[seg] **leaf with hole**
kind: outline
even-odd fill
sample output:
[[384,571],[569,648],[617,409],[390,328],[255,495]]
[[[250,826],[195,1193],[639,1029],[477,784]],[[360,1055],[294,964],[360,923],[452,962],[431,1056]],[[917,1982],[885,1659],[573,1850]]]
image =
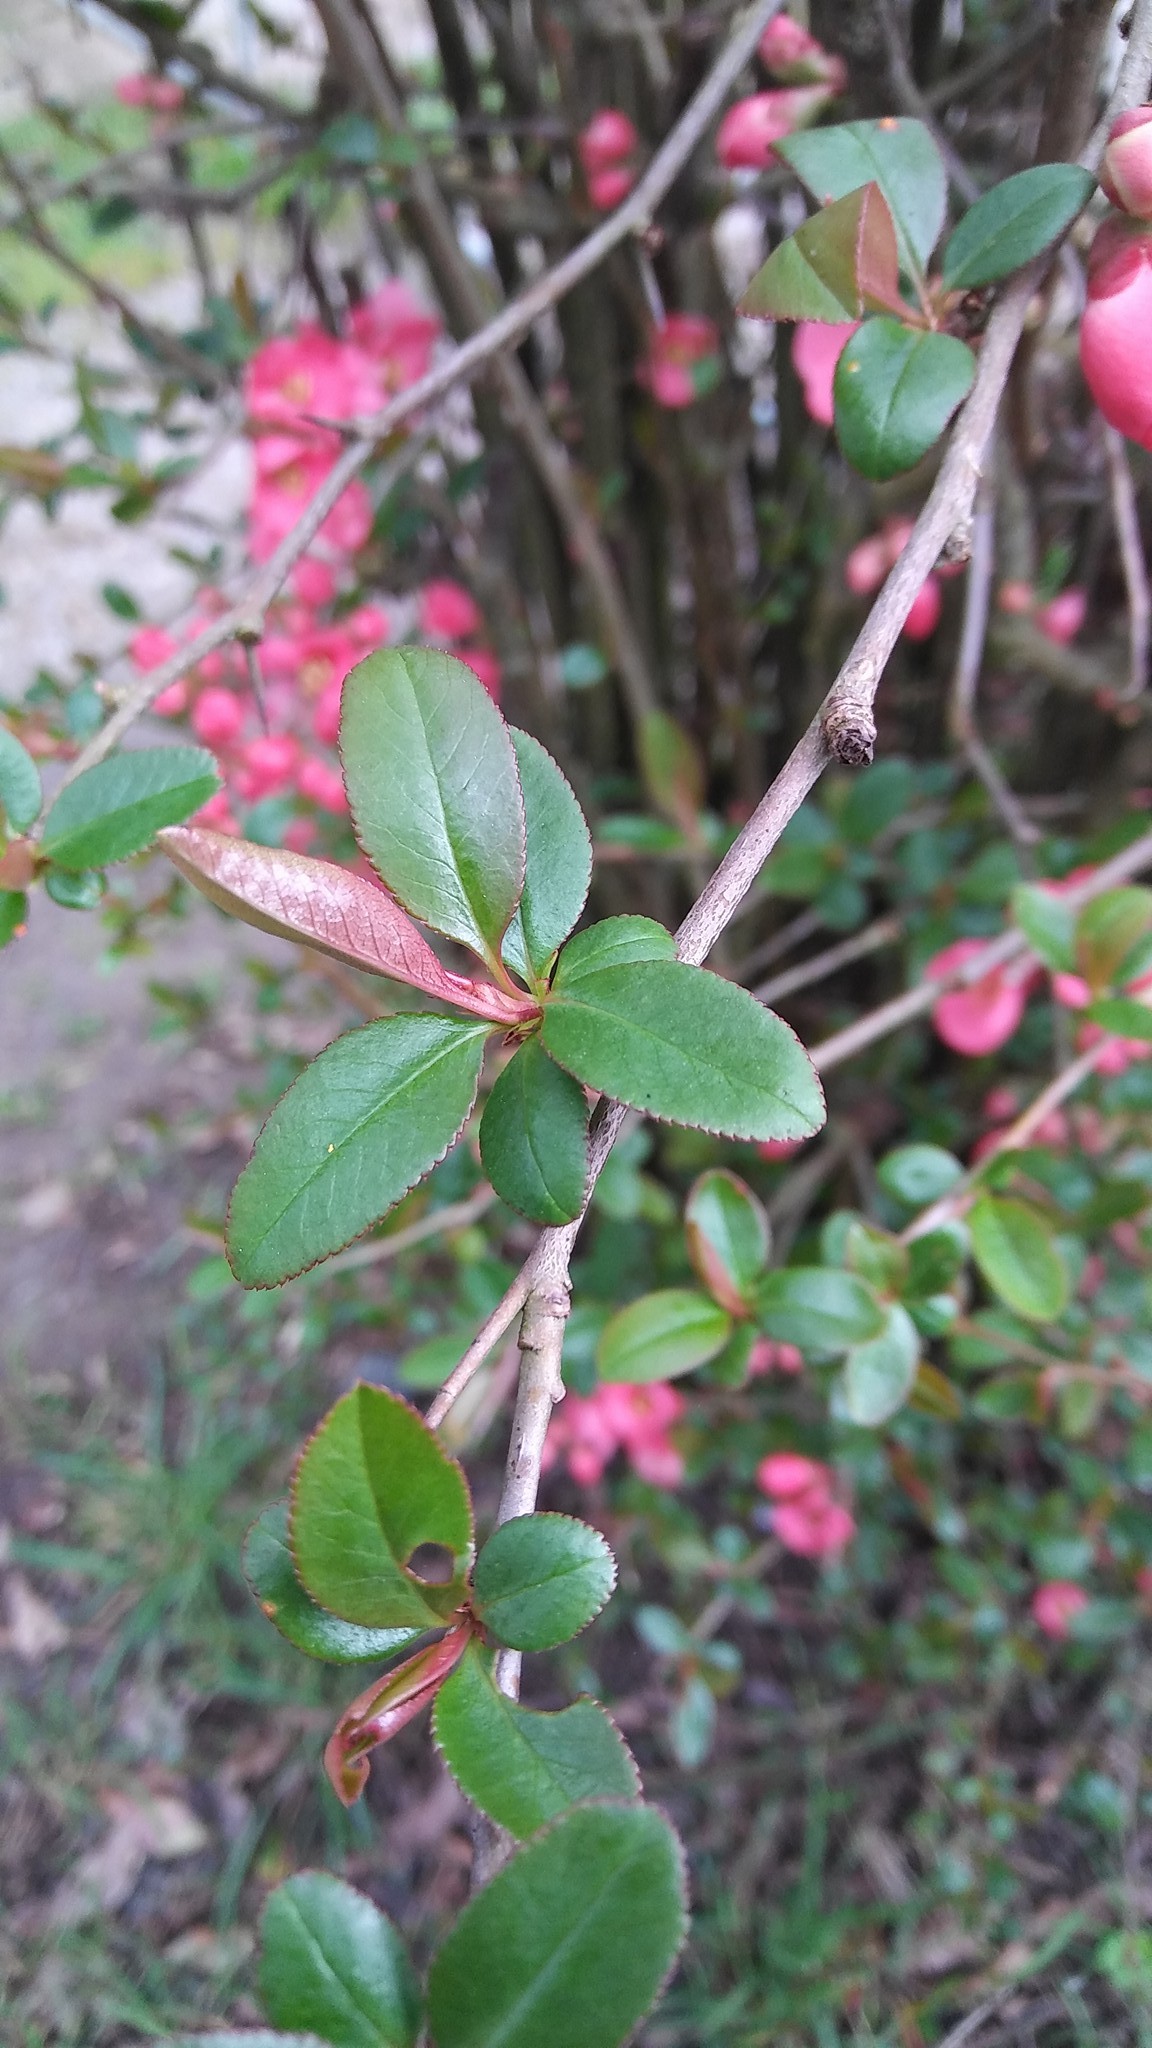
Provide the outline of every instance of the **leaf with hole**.
[[919,1335],[907,1311],[899,1304],[892,1304],[886,1311],[884,1326],[877,1336],[849,1349],[841,1375],[838,1391],[838,1411],[845,1419],[864,1427],[877,1427],[885,1423],[904,1406],[916,1382],[920,1350]]
[[912,273],[924,271],[942,229],[946,213],[947,183],[943,160],[928,127],[919,120],[888,117],[795,132],[777,143],[778,154],[789,164],[822,206],[875,181],[886,199],[894,221],[902,267]]
[[476,1095],[487,1027],[422,1014],[385,1018],[346,1033],[312,1061],[271,1112],[233,1192],[227,1223],[227,1252],[237,1278],[246,1286],[273,1286],[317,1263],[369,1229],[445,1155],[467,1118]]
[[587,1175],[588,1106],[580,1084],[548,1057],[535,1037],[520,1046],[496,1081],[484,1110],[479,1135],[483,1167],[498,1195],[531,1221],[558,1226],[579,1216],[583,1204]]
[[513,1023],[533,1014],[532,1000],[514,998],[495,986],[456,975],[443,966],[421,932],[391,896],[365,878],[331,862],[243,840],[202,827],[174,827],[159,834],[158,845],[180,872],[219,908],[259,929],[303,943],[363,971],[405,983],[444,1003],[500,1023]]
[[881,482],[914,467],[937,441],[970,388],[975,372],[975,357],[963,341],[939,332],[914,332],[895,319],[882,317],[866,320],[846,344],[838,360],[833,381],[835,425],[840,447],[847,460],[864,476]]
[[597,1616],[612,1592],[616,1575],[615,1559],[603,1537],[588,1524],[564,1515],[550,1513],[519,1516],[501,1525],[478,1553],[473,1578],[473,1605],[478,1618],[498,1640],[517,1650],[537,1651],[553,1648],[579,1633]]
[[685,1234],[688,1253],[699,1279],[721,1306],[737,1317],[749,1314],[754,1307],[756,1287],[770,1252],[770,1231],[763,1205],[745,1182],[728,1169],[712,1169],[699,1176],[690,1191],[685,1210]]
[[551,995],[545,1005],[542,1039],[545,1049],[582,1083],[654,1116],[731,1136],[757,1139],[809,1137],[826,1118],[823,1093],[811,1063],[791,1028],[742,988],[707,971],[673,960],[633,960],[623,966],[583,966],[577,977],[567,973],[562,955]]
[[592,872],[592,845],[584,815],[572,789],[554,760],[533,737],[512,727],[511,732],[523,794],[526,835],[526,861],[523,893],[502,945],[506,963],[527,981],[545,972],[555,952],[572,931],[584,907]]
[[824,207],[774,251],[746,289],[738,310],[746,316],[793,321],[812,321],[840,324],[880,310],[911,313],[900,298],[897,242],[891,210],[879,186],[872,181]]
[[965,214],[944,247],[941,282],[949,290],[966,291],[1003,279],[1049,247],[1077,217],[1097,185],[1092,173],[1073,163],[1041,163],[1003,180],[980,197]]
[[758,1320],[764,1333],[779,1342],[793,1343],[803,1350],[837,1353],[878,1336],[884,1327],[884,1310],[873,1289],[857,1276],[825,1267],[788,1267],[768,1273],[759,1285],[757,1306]]
[[434,1715],[434,1736],[448,1766],[467,1798],[494,1822],[524,1840],[576,1803],[598,1798],[637,1798],[640,1791],[639,1775],[626,1743],[602,1706],[585,1698],[555,1713],[526,1709],[496,1689],[484,1654],[472,1646],[438,1692]]
[[339,738],[356,837],[388,888],[413,915],[494,963],[521,895],[525,876],[525,813],[513,742],[503,718],[471,668],[453,656],[422,648],[377,651],[352,670],[344,685]]
[[214,757],[203,748],[175,746],[120,752],[84,771],[61,791],[47,812],[41,840],[41,852],[59,866],[70,871],[101,867],[144,850],[162,827],[176,824],[205,804],[221,785]]
[[677,1377],[706,1363],[724,1350],[732,1331],[732,1316],[712,1298],[692,1289],[673,1288],[646,1294],[613,1315],[605,1326],[598,1343],[596,1359],[598,1377],[605,1382],[638,1384]]
[[621,2048],[660,1994],[687,1932],[682,1851],[670,1824],[651,1806],[603,1804],[577,1808],[521,1849],[468,1904],[433,1958],[428,1981],[429,2018],[436,2048],[580,2048]]
[[14,734],[0,723],[0,807],[12,832],[20,834],[27,832],[39,816],[42,800],[40,773],[34,760]]
[[[371,1628],[433,1627],[458,1606],[472,1549],[472,1506],[464,1474],[414,1409],[386,1390],[361,1383],[334,1405],[302,1452],[295,1471],[290,1510],[290,1539],[298,1576],[312,1597],[335,1615]],[[412,1556],[428,1544],[447,1554],[445,1582],[435,1584],[415,1574]]]
[[415,1642],[424,1629],[435,1625],[430,1616],[421,1626],[396,1628],[368,1628],[342,1620],[317,1604],[303,1587],[297,1575],[289,1541],[289,1503],[283,1500],[266,1509],[252,1526],[245,1541],[242,1562],[249,1587],[265,1615],[288,1641],[308,1655],[339,1665],[384,1660]]
[[421,1995],[406,1949],[394,1925],[369,1899],[338,1878],[317,1870],[297,1873],[271,1892],[265,1905],[261,1925],[260,1996],[266,2012],[274,2023],[310,2030],[334,2048],[413,2048],[421,2025]]
[[985,1194],[974,1205],[967,1216],[974,1259],[988,1286],[1009,1308],[1031,1321],[1047,1322],[1060,1316],[1068,1304],[1070,1289],[1069,1277],[1051,1232],[1035,1209],[1015,1199]]

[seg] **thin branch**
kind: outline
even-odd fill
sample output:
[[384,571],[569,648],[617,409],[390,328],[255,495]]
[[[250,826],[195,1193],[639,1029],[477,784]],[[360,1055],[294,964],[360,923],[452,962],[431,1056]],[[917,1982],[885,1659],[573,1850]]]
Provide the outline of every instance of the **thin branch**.
[[895,96],[903,111],[924,123],[930,131],[946,167],[950,181],[958,194],[969,206],[979,197],[981,188],[937,122],[933,109],[914,77],[905,46],[904,30],[896,12],[894,0],[878,0],[880,23],[887,52],[889,76]]
[[1130,657],[1129,683],[1120,701],[1128,702],[1141,695],[1148,686],[1150,645],[1152,641],[1152,594],[1142,543],[1137,498],[1124,438],[1112,425],[1104,424],[1104,444],[1109,477],[1111,503],[1127,593]]
[[967,758],[1014,841],[1021,849],[1034,847],[1043,835],[1024,812],[979,732],[974,708],[986,643],[995,568],[994,502],[989,485],[982,488],[973,521],[971,552],[966,585],[963,619],[949,706],[949,732]]
[[900,937],[903,929],[902,919],[894,915],[880,918],[861,931],[843,940],[763,983],[752,991],[758,1000],[769,1005],[787,995],[824,979],[850,964],[892,943]]
[[526,1265],[511,1284],[429,1406],[425,1419],[430,1427],[438,1426],[520,1312],[527,1300],[530,1284]]
[[167,662],[145,676],[70,766],[68,780],[105,756],[164,689],[185,675],[207,654],[238,635],[260,638],[264,613],[338,499],[377,448],[417,415],[458,387],[471,384],[495,355],[523,341],[533,324],[631,235],[642,231],[711,124],[782,0],[760,0],[734,33],[642,177],[619,209],[474,335],[359,427],[293,530],[239,599]]

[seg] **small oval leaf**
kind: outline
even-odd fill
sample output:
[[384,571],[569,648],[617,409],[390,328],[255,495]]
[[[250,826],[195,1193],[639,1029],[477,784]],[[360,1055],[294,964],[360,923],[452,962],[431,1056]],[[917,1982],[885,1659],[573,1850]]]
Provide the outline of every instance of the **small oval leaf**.
[[126,751],[98,763],[81,774],[62,790],[46,814],[40,851],[60,867],[72,871],[101,867],[135,854],[148,846],[160,828],[178,823],[205,803],[221,785],[214,757],[202,748],[176,746]]
[[1018,1200],[985,1194],[974,1204],[968,1216],[973,1255],[985,1281],[1006,1305],[1029,1320],[1044,1322],[1060,1317],[1069,1302],[1070,1283],[1066,1268],[1048,1228],[1035,1210]]
[[897,1303],[887,1309],[884,1327],[876,1337],[849,1349],[839,1385],[839,1414],[862,1427],[877,1427],[886,1422],[904,1406],[916,1381],[920,1349],[919,1335],[907,1311]]
[[728,1169],[713,1169],[701,1175],[690,1190],[685,1210],[685,1232],[689,1256],[700,1280],[722,1307],[737,1316],[748,1314],[754,1304],[755,1289],[770,1252],[770,1235],[767,1217],[762,1204],[745,1182]]
[[479,1552],[473,1577],[475,1610],[479,1619],[502,1642],[518,1650],[537,1651],[553,1648],[580,1632],[596,1617],[610,1596],[616,1577],[615,1560],[603,1536],[589,1525],[569,1516],[550,1513],[520,1516],[501,1525]]
[[0,723],[0,808],[13,832],[22,834],[29,830],[40,813],[42,798],[40,773],[33,758],[9,728]]
[[758,1318],[763,1331],[778,1342],[793,1343],[802,1349],[835,1353],[878,1336],[884,1327],[884,1311],[874,1291],[865,1281],[852,1274],[825,1267],[789,1267],[768,1273],[758,1289]]
[[692,1370],[717,1356],[728,1342],[733,1327],[730,1314],[707,1296],[694,1290],[677,1288],[657,1291],[639,1298],[611,1317],[601,1334],[596,1355],[597,1374],[603,1382],[634,1384],[670,1379]]
[[583,1206],[587,1174],[588,1107],[584,1092],[575,1080],[549,1059],[535,1037],[522,1044],[493,1086],[480,1125],[480,1151],[485,1172],[499,1196],[531,1220],[546,1225],[559,1225],[577,1218]]
[[527,733],[510,728],[523,794],[526,834],[526,861],[523,893],[503,943],[505,962],[527,980],[544,973],[553,955],[576,925],[586,900],[592,872],[592,843],[580,804],[558,765],[541,745]]
[[653,1807],[603,1804],[577,1808],[519,1851],[468,1904],[433,1959],[428,1984],[429,2017],[436,2048],[591,2048],[620,2048],[657,1998],[687,1932],[682,1855],[670,1824]]
[[315,1870],[296,1873],[268,1896],[261,1923],[260,1994],[271,2021],[311,2030],[334,2048],[413,2048],[421,2023],[421,1994],[404,1945],[393,1923],[366,1897],[336,1877]]
[[997,281],[1028,262],[1057,239],[1086,204],[1097,184],[1093,175],[1075,163],[1040,163],[999,183],[981,196],[962,218],[944,248],[941,282],[949,289],[965,291]]
[[881,317],[866,320],[846,344],[834,373],[834,408],[837,437],[845,458],[865,476],[881,482],[915,466],[939,438],[972,384],[976,360],[966,344],[953,336],[932,332],[914,332],[895,319]]

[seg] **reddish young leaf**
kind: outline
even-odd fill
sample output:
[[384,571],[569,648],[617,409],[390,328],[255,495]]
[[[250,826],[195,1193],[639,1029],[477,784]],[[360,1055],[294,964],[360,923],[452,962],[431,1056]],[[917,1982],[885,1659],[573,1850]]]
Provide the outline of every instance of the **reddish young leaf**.
[[501,1024],[510,1024],[538,1014],[532,998],[518,999],[491,985],[451,973],[442,964],[407,913],[378,886],[332,863],[238,839],[201,826],[175,827],[158,834],[159,845],[182,874],[219,907],[262,930],[306,944],[362,970],[404,982],[441,1001]]
[[324,1751],[324,1767],[338,1798],[346,1807],[354,1804],[363,1790],[369,1774],[369,1753],[389,1740],[432,1701],[441,1685],[458,1663],[474,1633],[472,1621],[465,1618],[430,1646],[412,1656],[357,1697],[342,1715]]

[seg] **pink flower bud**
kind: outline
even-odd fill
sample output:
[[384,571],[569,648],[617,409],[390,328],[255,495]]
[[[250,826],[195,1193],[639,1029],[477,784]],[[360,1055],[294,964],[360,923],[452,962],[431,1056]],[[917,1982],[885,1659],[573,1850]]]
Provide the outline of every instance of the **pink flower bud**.
[[814,1559],[837,1555],[855,1535],[855,1522],[848,1509],[832,1500],[810,1502],[806,1497],[798,1501],[784,1503],[775,1508],[772,1518],[773,1532],[784,1546],[797,1555]]
[[889,570],[889,551],[883,535],[877,534],[868,537],[851,550],[845,564],[845,582],[849,590],[857,595],[867,595],[878,589]]
[[586,182],[590,202],[598,211],[609,212],[621,203],[635,182],[635,171],[627,165],[615,165],[588,175]]
[[[938,1000],[932,1011],[932,1022],[937,1034],[947,1046],[967,1057],[978,1057],[998,1049],[1012,1036],[1021,1021],[1027,1001],[1027,983],[1022,979],[1010,980],[1002,968],[993,970],[972,984],[945,992]],[[928,961],[924,973],[930,978],[944,978],[982,951],[987,941],[962,938]]]
[[1080,329],[1080,360],[1086,382],[1104,418],[1127,437],[1152,451],[1152,296],[1152,229],[1112,216],[1099,227],[1089,255],[1088,298]]
[[502,671],[498,657],[492,650],[483,648],[466,648],[460,650],[460,656],[475,673],[494,702],[500,703]]
[[775,144],[798,128],[808,124],[826,103],[829,94],[823,86],[785,88],[750,96],[735,103],[724,116],[717,135],[717,155],[724,168],[762,170],[775,161]]
[[577,148],[583,170],[588,178],[597,172],[619,164],[635,152],[639,144],[639,135],[631,119],[619,108],[602,108],[594,115],[578,137]]
[[315,757],[307,757],[300,764],[296,773],[296,786],[302,796],[320,808],[338,815],[348,811],[348,800],[342,777],[335,768]]
[[757,1467],[756,1479],[760,1490],[776,1502],[815,1497],[826,1500],[830,1495],[831,1473],[826,1465],[798,1453],[781,1451],[767,1455]]
[[1152,221],[1152,106],[1146,105],[1121,114],[1113,124],[1100,173],[1100,182],[1111,202],[1130,215],[1145,221]]
[[313,608],[328,604],[335,595],[337,586],[335,574],[331,566],[313,557],[304,557],[295,567],[292,573],[292,587],[303,605]]
[[1068,1581],[1051,1581],[1038,1587],[1031,1601],[1031,1613],[1038,1627],[1051,1638],[1063,1639],[1068,1636],[1072,1619],[1088,1605],[1088,1596],[1082,1587]]
[[257,738],[250,742],[245,752],[245,764],[250,781],[252,796],[257,799],[287,785],[294,778],[299,754],[299,744],[290,734],[274,734]]
[[1087,611],[1087,592],[1081,587],[1070,587],[1037,610],[1034,616],[1034,622],[1039,631],[1052,642],[1062,645],[1068,643],[1082,629]]
[[831,93],[843,93],[847,84],[847,73],[843,58],[828,52],[820,42],[787,14],[779,14],[771,21],[760,39],[758,50],[761,61],[772,75],[787,84],[823,83]]
[[930,637],[939,623],[942,609],[942,594],[938,581],[930,574],[915,597],[902,630],[903,637],[914,642],[923,641]]
[[998,610],[1009,616],[1029,616],[1035,607],[1035,592],[1032,585],[1022,580],[1008,580],[1001,585],[997,597]]
[[216,792],[192,819],[192,823],[204,825],[231,836],[238,836],[239,828],[231,812],[229,795],[224,789]]
[[647,359],[638,367],[637,378],[651,393],[657,403],[668,409],[685,409],[715,383],[720,373],[720,339],[718,327],[708,316],[688,313],[672,313],[653,330]]
[[231,691],[218,687],[208,687],[197,698],[192,711],[191,722],[196,735],[205,745],[214,748],[226,745],[236,738],[243,723],[243,708]]
[[165,717],[175,717],[180,715],[187,709],[187,689],[184,681],[180,680],[171,684],[154,699],[151,708],[153,714]]
[[155,626],[144,626],[136,633],[129,644],[129,651],[137,667],[144,672],[149,672],[166,662],[176,651],[176,643],[172,636],[163,629]]
[[792,361],[803,387],[805,405],[810,417],[822,425],[832,426],[834,417],[833,394],[834,374],[840,355],[859,323],[822,323],[806,321],[796,325],[792,342]]
[[423,633],[436,642],[450,642],[470,636],[479,630],[482,622],[478,608],[468,591],[455,581],[445,579],[429,582],[422,591],[420,601],[420,622]]

